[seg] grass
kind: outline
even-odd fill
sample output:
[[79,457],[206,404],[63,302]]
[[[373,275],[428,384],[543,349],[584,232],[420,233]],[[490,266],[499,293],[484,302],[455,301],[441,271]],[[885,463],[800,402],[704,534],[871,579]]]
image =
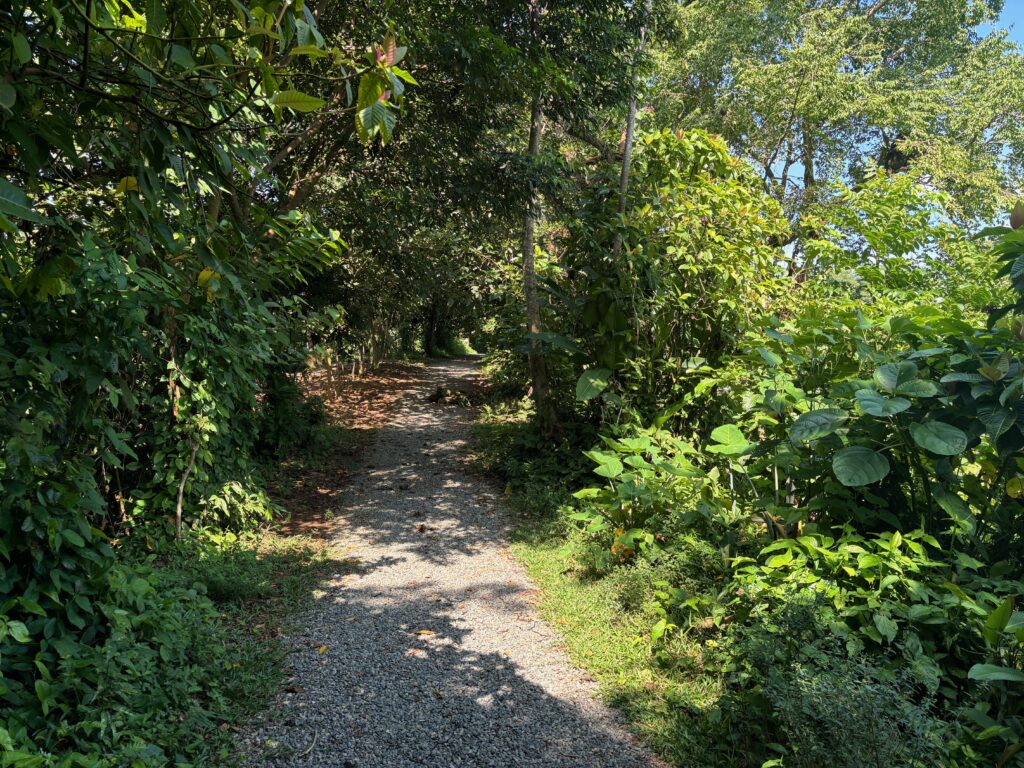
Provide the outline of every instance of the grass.
[[208,752],[220,756],[217,765],[234,765],[232,733],[263,708],[281,688],[284,678],[284,663],[287,653],[281,638],[287,634],[297,616],[316,598],[321,581],[338,566],[338,553],[323,541],[305,536],[289,536],[267,531],[242,536],[208,531],[197,531],[171,553],[159,569],[160,579],[170,585],[194,587],[213,601],[216,608],[215,626],[210,628],[209,647],[195,658],[211,687],[218,687],[218,696],[210,708],[217,720],[206,738],[220,745]]
[[[656,648],[651,642],[650,629],[658,617],[652,597],[659,574],[656,568],[623,568],[603,576],[590,572],[580,560],[585,544],[559,509],[570,501],[569,490],[576,472],[574,456],[556,456],[537,450],[520,451],[524,440],[529,440],[525,413],[513,407],[485,411],[476,428],[478,460],[483,469],[499,474],[506,482],[506,502],[518,522],[510,549],[542,592],[537,610],[562,638],[570,660],[598,683],[604,700],[623,712],[633,731],[660,756],[675,765],[720,767],[743,764],[743,755],[733,753],[720,736],[724,728],[717,705],[722,694],[722,675],[704,666],[704,649],[698,637],[678,632]],[[580,461],[579,473],[586,473]]]

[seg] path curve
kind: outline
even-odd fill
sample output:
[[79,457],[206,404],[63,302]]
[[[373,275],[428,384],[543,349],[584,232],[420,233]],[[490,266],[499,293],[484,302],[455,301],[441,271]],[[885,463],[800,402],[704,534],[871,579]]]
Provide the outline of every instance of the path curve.
[[594,685],[567,661],[556,634],[537,616],[531,604],[537,590],[506,550],[509,528],[492,484],[467,468],[471,412],[458,406],[431,404],[426,398],[439,385],[455,386],[476,374],[469,360],[432,365],[426,380],[403,395],[388,426],[379,430],[345,496],[345,510],[338,521],[336,538],[352,561],[330,581],[292,639],[289,686],[266,715],[240,740],[249,767],[400,768],[407,766],[455,767],[638,768],[658,765],[623,728],[613,712],[595,700]]

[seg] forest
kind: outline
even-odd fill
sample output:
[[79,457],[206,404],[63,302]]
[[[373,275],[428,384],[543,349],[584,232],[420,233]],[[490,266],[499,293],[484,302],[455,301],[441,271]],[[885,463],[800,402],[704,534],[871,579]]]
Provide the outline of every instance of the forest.
[[[387,0],[9,0],[0,6],[0,766],[66,768],[249,766],[703,766],[707,768],[1024,768],[1024,56],[1018,0]],[[566,670],[586,677],[623,734],[598,742],[587,706],[535,679],[531,633],[503,635],[492,655],[444,666],[460,637],[414,600],[393,616],[357,591],[378,576],[357,549],[338,552],[343,530],[379,548],[377,569],[408,585],[431,577],[442,605],[451,564],[485,551],[526,591]],[[436,686],[415,707],[435,730],[472,711],[441,748],[427,735],[336,736],[324,719],[294,749],[250,729],[292,727],[281,701],[331,695],[312,708],[349,712],[337,702],[384,674],[380,721],[403,721],[404,665],[378,670],[372,655],[315,615],[378,632],[405,621],[395,659],[434,658]],[[397,516],[425,497],[408,540],[363,511],[305,501],[380,475],[387,461],[445,483],[383,486]],[[374,427],[355,431],[335,409],[337,392],[378,381],[360,409],[388,411]],[[496,673],[510,687],[534,685],[513,711],[473,703]],[[507,529],[465,517],[491,485]],[[447,451],[465,421],[470,445],[455,470]],[[307,498],[289,491],[296,471],[314,485]],[[328,535],[296,533],[292,522],[313,519]],[[421,383],[382,383],[382,372],[401,370]],[[552,745],[528,743],[549,726]],[[416,551],[430,570],[408,572]]]

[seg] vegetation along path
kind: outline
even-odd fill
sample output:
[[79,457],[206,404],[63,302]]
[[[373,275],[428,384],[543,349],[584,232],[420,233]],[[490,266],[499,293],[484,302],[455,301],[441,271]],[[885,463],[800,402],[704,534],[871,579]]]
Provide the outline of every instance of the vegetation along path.
[[250,766],[537,766],[636,767],[656,764],[593,696],[593,684],[567,662],[556,635],[538,618],[530,602],[535,589],[505,549],[508,525],[489,482],[467,471],[469,411],[429,401],[438,386],[455,388],[474,377],[472,362],[440,363],[399,401],[391,423],[379,431],[351,488],[335,534],[347,557],[347,567],[330,582],[293,639],[292,680],[273,711],[244,738]]

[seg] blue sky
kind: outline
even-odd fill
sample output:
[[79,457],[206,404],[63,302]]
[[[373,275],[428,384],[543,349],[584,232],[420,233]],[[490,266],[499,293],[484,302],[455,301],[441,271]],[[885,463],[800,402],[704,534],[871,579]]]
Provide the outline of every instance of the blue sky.
[[1008,27],[1012,25],[1010,32],[1010,37],[1024,46],[1024,0],[1006,0],[1004,9],[1001,15],[1001,26]]

